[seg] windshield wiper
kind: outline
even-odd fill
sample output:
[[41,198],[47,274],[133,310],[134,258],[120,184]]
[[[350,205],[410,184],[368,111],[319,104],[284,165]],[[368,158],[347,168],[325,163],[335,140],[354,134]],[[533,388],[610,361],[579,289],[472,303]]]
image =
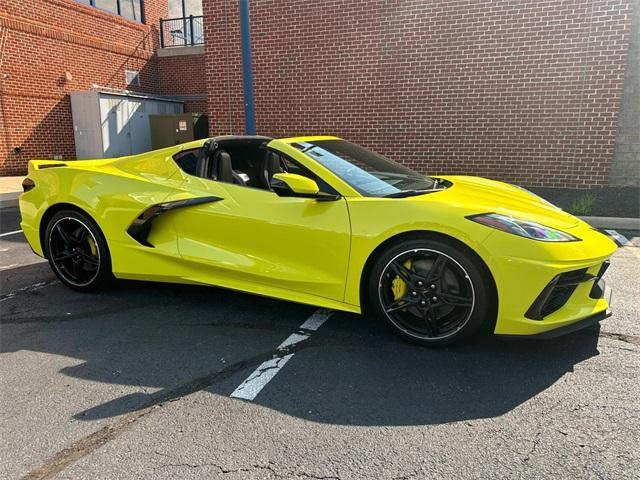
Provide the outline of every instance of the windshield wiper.
[[426,194],[444,190],[447,188],[433,188],[435,189],[415,190],[409,190],[401,191],[381,196],[383,198],[401,198]]

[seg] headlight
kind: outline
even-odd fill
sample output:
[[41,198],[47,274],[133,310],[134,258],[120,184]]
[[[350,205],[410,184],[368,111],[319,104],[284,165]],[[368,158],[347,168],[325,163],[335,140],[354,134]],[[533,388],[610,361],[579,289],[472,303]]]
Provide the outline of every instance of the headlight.
[[523,220],[508,216],[495,213],[489,213],[485,214],[475,215],[466,218],[475,222],[509,233],[535,240],[550,242],[563,242],[580,241],[580,239],[565,232],[548,227],[532,221]]

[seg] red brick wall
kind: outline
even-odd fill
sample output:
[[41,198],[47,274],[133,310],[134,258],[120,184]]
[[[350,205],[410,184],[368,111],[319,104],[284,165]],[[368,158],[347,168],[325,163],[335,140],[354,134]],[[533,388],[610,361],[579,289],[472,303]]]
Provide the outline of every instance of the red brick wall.
[[171,95],[184,100],[184,112],[189,113],[202,113],[207,114],[208,110],[206,73],[203,53],[192,55],[179,55],[171,57],[158,57],[158,93],[165,95]]
[[197,100],[193,101],[187,100],[184,103],[184,109],[185,113],[199,113],[207,115],[208,109],[208,100]]
[[158,93],[175,96],[184,99],[184,107],[186,113],[202,113],[207,114],[208,110],[206,83],[205,58],[203,54],[193,54],[158,58]]
[[159,58],[159,74],[158,81],[159,93],[170,95],[174,94],[179,95],[183,95],[206,94],[205,68],[204,55],[200,54],[194,55],[186,55],[166,57]]
[[[140,71],[141,91],[153,92],[157,90],[157,64],[154,54],[158,39],[159,17],[166,16],[167,0],[145,0],[146,26],[70,0],[0,0],[0,127],[0,175],[23,174],[26,170],[26,162],[33,158],[51,158],[54,154],[73,159],[75,153],[69,91],[90,89],[92,84],[125,89],[124,69]],[[69,81],[65,80],[65,72],[69,72],[73,78]]]
[[[427,173],[475,174],[531,186],[582,187],[606,185],[613,150],[625,67],[632,0],[452,0],[448,1],[326,0],[251,0],[256,105],[258,133],[276,136],[317,133],[336,134],[362,144]],[[237,0],[204,0],[207,83],[212,134],[243,132],[243,106]]]

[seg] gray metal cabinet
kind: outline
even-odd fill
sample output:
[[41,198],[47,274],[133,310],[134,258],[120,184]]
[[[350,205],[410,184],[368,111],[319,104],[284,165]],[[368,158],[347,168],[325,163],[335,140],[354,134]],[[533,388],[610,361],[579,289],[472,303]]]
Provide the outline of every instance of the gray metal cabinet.
[[183,104],[180,102],[144,95],[95,91],[71,92],[71,102],[76,151],[76,158],[82,159],[110,158],[140,153],[151,150],[151,137],[149,115],[162,114],[179,114],[183,112]]

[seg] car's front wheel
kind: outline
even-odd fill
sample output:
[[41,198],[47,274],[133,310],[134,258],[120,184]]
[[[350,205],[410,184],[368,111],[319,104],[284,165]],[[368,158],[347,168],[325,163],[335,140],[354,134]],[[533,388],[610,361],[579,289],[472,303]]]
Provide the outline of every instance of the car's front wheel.
[[91,218],[80,212],[73,210],[62,210],[53,215],[47,225],[44,237],[44,245],[46,256],[54,273],[66,286],[79,291],[95,291],[107,285],[112,278],[111,261],[107,244],[99,228]]
[[413,239],[397,243],[386,250],[374,263],[368,281],[368,297],[374,312],[396,332],[407,340],[426,345],[444,345],[459,341],[475,333],[491,320],[493,303],[495,298],[492,280],[477,258],[454,243],[439,239]]

